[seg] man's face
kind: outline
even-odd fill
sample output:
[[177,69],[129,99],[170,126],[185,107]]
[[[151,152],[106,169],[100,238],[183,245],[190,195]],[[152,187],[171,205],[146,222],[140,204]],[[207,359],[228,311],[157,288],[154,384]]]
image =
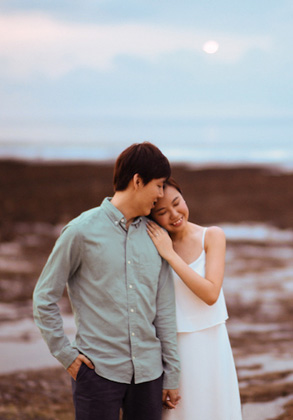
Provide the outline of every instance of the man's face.
[[164,192],[163,188],[166,178],[161,178],[157,179],[154,179],[145,185],[141,182],[141,186],[137,192],[138,205],[140,209],[140,215],[145,216],[149,215],[152,209],[155,205],[158,199],[164,196]]

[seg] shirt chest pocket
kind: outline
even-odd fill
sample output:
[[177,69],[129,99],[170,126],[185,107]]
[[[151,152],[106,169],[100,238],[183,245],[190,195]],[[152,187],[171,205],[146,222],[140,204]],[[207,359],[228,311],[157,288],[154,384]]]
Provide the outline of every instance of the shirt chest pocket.
[[156,293],[158,285],[159,278],[161,267],[161,258],[156,254],[152,252],[149,254],[142,252],[139,258],[139,282],[146,286],[150,290],[155,293]]

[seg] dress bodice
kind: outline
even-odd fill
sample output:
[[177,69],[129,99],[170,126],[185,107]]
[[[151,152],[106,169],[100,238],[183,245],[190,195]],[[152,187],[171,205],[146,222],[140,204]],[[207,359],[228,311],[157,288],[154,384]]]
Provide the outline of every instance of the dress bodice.
[[[175,272],[173,271],[176,300],[176,307],[177,329],[178,332],[191,332],[205,329],[223,322],[228,318],[228,315],[223,290],[221,289],[217,302],[211,306],[207,304],[193,293],[185,284]],[[206,254],[204,248],[204,242],[206,227],[203,232],[203,238],[202,242],[203,248],[201,254],[195,261],[190,264],[190,267],[201,276],[205,278],[205,272]]]

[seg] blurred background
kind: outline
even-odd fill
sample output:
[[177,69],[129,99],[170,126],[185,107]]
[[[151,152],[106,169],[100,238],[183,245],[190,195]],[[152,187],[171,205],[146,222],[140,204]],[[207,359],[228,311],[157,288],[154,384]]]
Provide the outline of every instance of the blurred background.
[[292,71],[293,58],[291,41],[293,36],[292,17],[293,5],[290,0],[256,2],[251,0],[241,3],[230,0],[202,2],[190,0],[176,1],[153,1],[127,0],[122,3],[114,0],[57,1],[15,0],[1,0],[0,8],[1,144],[1,155],[45,159],[100,159],[113,158],[130,143],[140,140],[152,140],[173,160],[203,164],[210,163],[272,163],[292,166]]
[[[202,2],[192,0],[168,1],[66,0],[62,1],[1,0],[0,9],[0,352],[5,355],[0,362],[0,419],[73,419],[69,378],[50,355],[32,321],[31,296],[35,284],[62,226],[81,212],[100,204],[103,198],[112,194],[113,161],[123,149],[134,142],[151,141],[159,147],[171,161],[174,175],[181,185],[190,208],[192,221],[205,225],[219,224],[227,235],[227,263],[224,291],[230,316],[228,327],[239,377],[244,420],[293,419],[292,299],[293,295],[293,163],[292,26],[293,4],[290,0],[234,2],[230,0]],[[74,325],[66,293],[60,304],[67,333],[73,338]]]

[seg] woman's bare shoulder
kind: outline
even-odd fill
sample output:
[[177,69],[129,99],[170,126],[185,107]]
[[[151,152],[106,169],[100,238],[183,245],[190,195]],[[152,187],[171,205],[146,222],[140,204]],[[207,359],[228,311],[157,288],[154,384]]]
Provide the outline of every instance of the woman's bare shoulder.
[[226,239],[225,234],[223,229],[217,226],[212,226],[208,227],[206,232],[205,241],[206,246],[208,246],[212,244],[216,244],[218,245],[222,244],[225,245],[226,241]]

